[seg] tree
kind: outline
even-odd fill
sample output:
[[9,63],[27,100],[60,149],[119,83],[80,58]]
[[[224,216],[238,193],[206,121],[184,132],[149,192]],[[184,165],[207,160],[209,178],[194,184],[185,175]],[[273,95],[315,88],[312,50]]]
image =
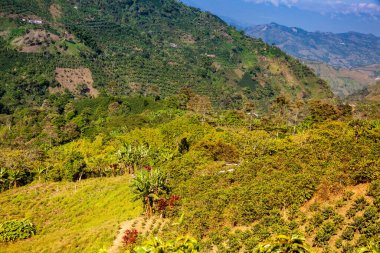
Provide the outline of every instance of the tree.
[[124,166],[128,168],[129,173],[134,173],[135,170],[137,166],[141,165],[145,165],[147,164],[142,164],[148,157],[150,151],[149,147],[147,147],[144,145],[140,145],[136,147],[132,147],[132,145],[128,144],[123,144],[121,148],[117,151],[116,155],[120,162],[122,162]]
[[7,178],[7,172],[6,168],[0,168],[0,193],[3,190],[5,190],[7,186],[8,181]]
[[258,117],[257,116],[257,114],[255,112],[255,105],[252,101],[248,101],[244,103],[243,108],[243,109],[247,116],[248,115],[249,126],[249,130],[252,131],[252,124],[254,116]]

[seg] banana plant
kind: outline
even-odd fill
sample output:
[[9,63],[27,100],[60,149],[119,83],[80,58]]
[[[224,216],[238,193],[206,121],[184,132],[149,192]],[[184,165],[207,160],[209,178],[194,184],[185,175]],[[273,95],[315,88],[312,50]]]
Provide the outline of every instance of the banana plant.
[[164,242],[160,238],[155,237],[150,240],[146,241],[142,246],[138,246],[134,248],[134,252],[139,253],[199,253],[199,245],[197,241],[193,238],[185,236],[181,236],[176,239],[177,240]]
[[263,244],[264,245],[259,245],[255,248],[253,252],[256,253],[311,253],[313,252],[308,249],[308,247],[305,243],[305,239],[297,235],[287,236],[283,235],[279,235],[273,243]]
[[22,174],[20,170],[11,170],[8,172],[9,188],[13,185],[14,188],[16,188],[18,183],[22,178]]
[[5,168],[0,168],[0,191],[5,190],[6,188],[6,186],[8,182],[7,176],[8,177],[7,169]]
[[169,193],[169,189],[167,185],[167,178],[165,174],[159,170],[154,169],[150,171],[144,170],[140,170],[136,175],[132,183],[132,187],[135,194],[135,199],[142,199],[144,207],[146,211],[146,214],[149,218],[153,213],[155,201],[158,200],[161,195],[165,193]]
[[380,253],[380,242],[370,242],[368,246],[366,247],[360,248],[358,252],[359,253]]

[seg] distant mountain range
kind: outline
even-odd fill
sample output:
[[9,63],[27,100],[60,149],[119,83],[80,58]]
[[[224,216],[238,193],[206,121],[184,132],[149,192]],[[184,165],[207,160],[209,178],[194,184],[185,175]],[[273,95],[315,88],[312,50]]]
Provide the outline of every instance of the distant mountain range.
[[322,32],[309,32],[299,28],[283,26],[275,23],[260,25],[244,29],[248,35],[261,39],[270,44],[274,44],[286,52],[300,59],[310,67],[315,70],[316,74],[327,81],[335,94],[341,97],[345,97],[362,90],[375,83],[380,75],[380,38],[370,34],[363,34],[354,32],[342,33],[338,34]]
[[284,51],[298,58],[310,61],[314,61],[326,63],[332,66],[338,67],[351,68],[367,66],[380,63],[380,38],[370,34],[363,34],[354,32],[342,33],[338,34],[322,32],[309,32],[299,28],[283,26],[275,23],[255,26],[246,29],[247,34],[254,37],[261,38],[266,42],[270,44],[275,44]]

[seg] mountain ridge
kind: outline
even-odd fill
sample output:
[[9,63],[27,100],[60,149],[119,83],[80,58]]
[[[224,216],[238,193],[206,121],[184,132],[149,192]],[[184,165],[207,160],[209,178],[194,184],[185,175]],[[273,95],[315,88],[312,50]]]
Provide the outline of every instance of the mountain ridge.
[[315,32],[311,32],[295,27],[289,27],[273,23],[269,23],[271,24],[254,26],[246,29],[247,34],[259,38],[261,38],[269,44],[273,43],[288,53],[304,60],[323,62],[336,67],[352,68],[372,65],[380,63],[380,38],[372,34],[364,34],[356,32],[339,33],[323,32],[319,31]]

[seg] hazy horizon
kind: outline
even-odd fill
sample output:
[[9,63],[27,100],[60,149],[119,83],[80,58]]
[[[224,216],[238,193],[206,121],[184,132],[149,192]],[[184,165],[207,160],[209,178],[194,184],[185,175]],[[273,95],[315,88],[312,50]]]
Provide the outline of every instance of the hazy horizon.
[[361,1],[351,0],[343,2],[336,0],[323,1],[303,0],[224,0],[181,0],[186,4],[208,11],[224,19],[227,19],[241,25],[249,26],[267,24],[274,22],[285,26],[298,27],[311,32],[319,31],[324,32],[342,33],[349,32],[356,32],[380,36],[380,1]]

